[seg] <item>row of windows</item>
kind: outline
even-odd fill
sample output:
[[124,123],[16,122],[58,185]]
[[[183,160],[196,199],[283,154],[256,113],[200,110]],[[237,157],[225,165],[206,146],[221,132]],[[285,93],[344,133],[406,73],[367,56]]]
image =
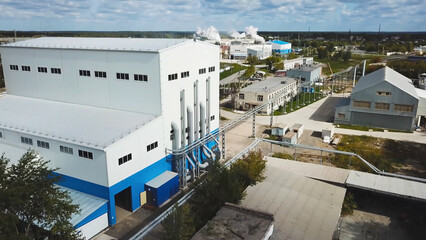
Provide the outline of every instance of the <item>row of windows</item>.
[[[78,150],[78,152],[79,156],[84,158],[93,159],[93,153],[91,152],[86,151],[82,150]],[[70,147],[68,147],[60,145],[60,152],[62,152],[68,154],[73,155],[73,149]],[[48,142],[37,140],[37,146],[42,148],[49,149],[50,149],[50,145]],[[33,145],[33,140],[30,138],[25,137],[21,137],[21,142],[25,144],[32,145]]]
[[[413,112],[414,108],[414,106],[413,105],[395,104],[394,105],[394,111],[405,112]],[[371,103],[366,101],[354,101],[353,105],[357,108],[365,108],[369,109],[371,107]],[[375,102],[375,109],[380,110],[389,110],[390,108],[390,103],[387,103]]]
[[[134,74],[134,80],[137,81],[148,81],[148,77],[147,75],[139,74]],[[118,79],[129,80],[129,74],[127,73],[116,73],[117,80]],[[91,75],[91,71],[89,70],[79,70],[79,75],[82,76],[90,77]],[[95,77],[102,78],[106,78],[107,76],[106,72],[100,71],[95,71]],[[61,69],[59,68],[51,68],[51,73],[54,74],[61,74]],[[47,73],[47,67],[38,67],[38,72],[45,73]],[[10,69],[13,70],[19,70],[18,65],[10,65]],[[30,71],[30,66],[20,66],[22,67],[22,71]],[[187,73],[189,77],[189,72],[187,72]]]
[[124,156],[118,159],[118,164],[121,165],[124,163],[128,162],[128,161],[132,160],[132,155],[131,153],[129,154]]
[[87,158],[89,159],[93,159],[93,153],[91,152],[86,151],[82,150],[78,150],[78,153],[79,157]]
[[[176,73],[172,73],[174,74],[169,74],[168,76],[168,80],[170,81],[178,79],[178,74]],[[181,78],[185,78],[190,76],[189,71],[184,71],[186,72],[181,72]],[[199,69],[199,74],[205,74],[206,72],[206,68],[203,68]],[[213,66],[208,68],[209,72],[214,72],[215,70],[215,66]]]
[[148,145],[147,146],[147,152],[148,152],[158,147],[158,142],[157,141]]

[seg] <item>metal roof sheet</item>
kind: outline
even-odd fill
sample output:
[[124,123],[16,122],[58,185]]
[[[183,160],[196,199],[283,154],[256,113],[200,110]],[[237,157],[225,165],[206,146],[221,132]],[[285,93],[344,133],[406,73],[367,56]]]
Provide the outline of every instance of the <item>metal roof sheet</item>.
[[0,98],[0,128],[7,129],[24,133],[57,140],[74,144],[87,146],[92,148],[103,149],[123,137],[153,120],[158,117],[154,115],[139,113],[96,107],[54,101],[10,95],[7,95]]
[[289,42],[287,42],[279,40],[273,40],[275,41],[270,41],[270,42],[283,45],[284,44],[289,44]]
[[157,188],[164,184],[165,183],[172,179],[176,176],[177,176],[177,173],[169,171],[166,171],[164,172],[150,181],[146,183],[146,185],[153,188]]
[[70,223],[74,226],[75,226],[95,211],[101,207],[108,202],[107,200],[100,198],[84,193],[68,188],[61,186],[57,185],[61,190],[66,191],[69,193],[71,200],[72,198],[72,203],[78,205],[80,209],[80,213],[75,213],[71,216]]
[[361,77],[352,92],[352,94],[358,92],[376,85],[382,82],[386,81],[410,95],[417,99],[419,98],[414,87],[412,84],[410,79],[406,77],[392,69],[388,67],[384,67],[376,71]]
[[403,179],[362,172],[356,171],[350,171],[349,175],[346,182],[347,185],[350,186],[383,193],[407,198],[411,198],[424,201],[426,200],[426,183],[422,183]]
[[[287,77],[268,77],[267,79],[250,85],[242,89],[241,88],[241,92],[257,92],[272,93],[287,86],[296,81],[295,79]],[[285,84],[282,83],[284,80]]]
[[76,49],[99,50],[134,51],[155,52],[192,40],[188,39],[166,39],[144,38],[92,38],[70,37],[42,37],[3,45],[0,47],[11,47],[34,48],[43,48],[66,49]]

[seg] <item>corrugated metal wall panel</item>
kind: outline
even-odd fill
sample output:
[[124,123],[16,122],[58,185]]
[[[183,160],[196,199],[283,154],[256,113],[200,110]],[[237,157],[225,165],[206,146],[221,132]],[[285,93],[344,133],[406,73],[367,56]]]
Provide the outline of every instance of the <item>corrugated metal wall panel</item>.
[[409,117],[396,116],[380,114],[374,114],[358,112],[352,112],[351,115],[350,125],[358,125],[375,127],[384,128],[394,129],[398,130],[411,131],[413,126],[413,118]]

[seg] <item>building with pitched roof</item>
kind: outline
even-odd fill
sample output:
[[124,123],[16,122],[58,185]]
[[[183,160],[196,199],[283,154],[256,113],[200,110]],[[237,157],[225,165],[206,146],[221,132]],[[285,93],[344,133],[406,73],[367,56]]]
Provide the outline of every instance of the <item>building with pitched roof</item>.
[[344,99],[340,105],[336,108],[334,122],[337,124],[343,124],[365,126],[384,128],[407,131],[412,131],[415,126],[415,121],[419,100],[419,98],[414,87],[408,78],[388,67],[384,67],[374,72],[364,76],[359,80],[352,92],[350,98]]
[[[62,176],[61,186],[83,193],[71,196],[88,196],[100,200],[97,204],[87,204],[88,208],[83,209],[86,218],[74,218],[75,227],[91,229],[85,237],[90,238],[91,234],[117,222],[116,208],[134,211],[146,202],[152,202],[152,194],[147,194],[145,184],[167,171],[179,171],[179,180],[194,178],[194,168],[205,166],[205,159],[214,155],[210,149],[216,142],[207,143],[196,157],[192,154],[187,158],[190,171],[178,170],[176,163],[167,150],[177,149],[219,129],[219,47],[208,43],[185,39],[76,38],[45,37],[0,46],[7,93],[0,98],[0,152],[15,161],[30,148],[35,149],[38,154],[50,162],[48,166],[59,169],[55,172]],[[76,202],[94,202],[88,199]]]

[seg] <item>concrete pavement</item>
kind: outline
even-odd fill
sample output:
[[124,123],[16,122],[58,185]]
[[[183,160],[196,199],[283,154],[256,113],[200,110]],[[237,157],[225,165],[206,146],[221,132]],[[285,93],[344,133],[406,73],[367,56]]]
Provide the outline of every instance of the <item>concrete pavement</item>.
[[[291,126],[296,123],[304,124],[305,129],[316,131],[322,131],[322,129],[334,126],[332,122],[327,122],[330,113],[334,113],[334,108],[337,103],[334,98],[344,96],[341,94],[333,94],[332,96],[328,96],[318,101],[293,112],[283,115],[273,117],[273,122],[276,123],[280,122]],[[349,135],[365,135],[374,137],[387,138],[396,140],[417,142],[426,144],[426,133],[424,132],[405,133],[395,132],[372,132],[355,130],[339,128],[335,128],[335,133]],[[221,109],[220,112],[221,116],[230,119],[234,119],[244,113],[240,112],[230,112]],[[269,126],[270,122],[270,116],[256,116],[256,124]],[[246,122],[252,123],[252,118],[249,118]]]

